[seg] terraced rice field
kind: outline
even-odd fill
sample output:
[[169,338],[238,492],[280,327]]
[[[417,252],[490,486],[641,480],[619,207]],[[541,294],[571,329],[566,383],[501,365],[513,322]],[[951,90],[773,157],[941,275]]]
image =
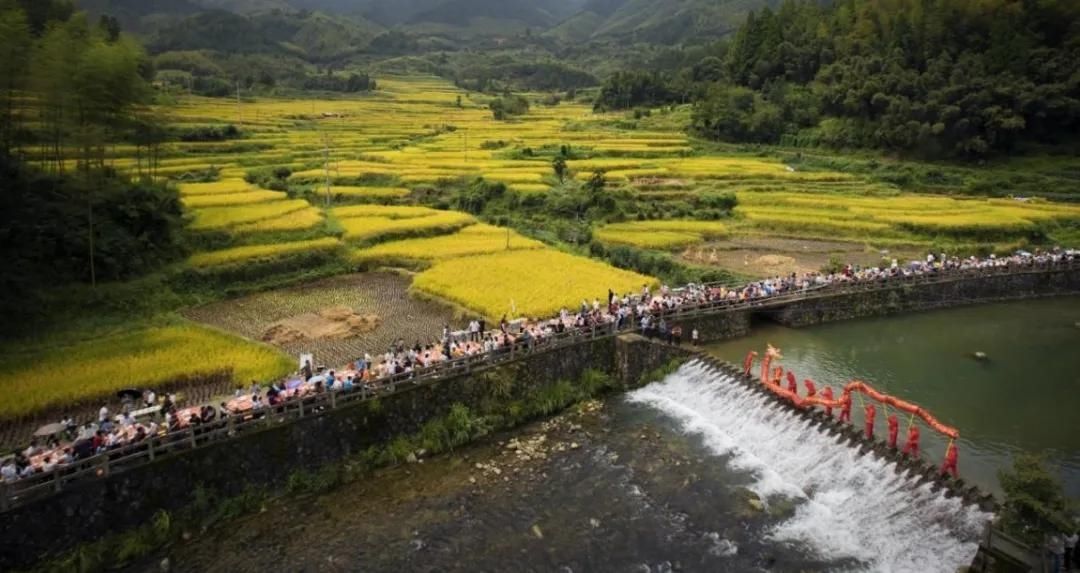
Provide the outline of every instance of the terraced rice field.
[[32,350],[5,359],[0,374],[0,390],[6,398],[0,402],[0,421],[30,412],[111,396],[119,389],[155,387],[171,383],[181,378],[198,376],[221,370],[231,370],[236,380],[273,380],[295,369],[297,365],[285,355],[270,347],[256,344],[213,330],[191,324],[142,328],[115,334],[100,336],[74,344],[38,345]]
[[434,261],[467,256],[490,254],[506,251],[539,249],[546,248],[542,242],[524,237],[513,231],[485,224],[476,224],[464,228],[455,233],[436,237],[411,239],[393,242],[388,242],[354,251],[351,260],[362,265],[378,264],[387,265],[427,265]]
[[320,251],[333,251],[339,249],[342,245],[336,238],[321,238],[308,241],[303,241],[258,245],[243,246],[199,253],[192,255],[188,262],[192,267],[202,268],[241,263],[251,263],[260,259],[276,258],[301,253],[308,253]]
[[724,236],[728,233],[727,228],[723,223],[714,221],[674,220],[656,220],[654,221],[637,221],[611,224],[599,228],[595,233],[596,238],[606,243],[631,245],[644,248],[665,249],[685,246]]
[[839,237],[855,239],[868,238],[879,244],[899,243],[926,244],[941,242],[960,244],[987,243],[1003,247],[1020,242],[1036,231],[1052,234],[1059,229],[1080,226],[1080,207],[1046,202],[899,194],[894,196],[855,196],[847,194],[771,192],[743,192],[738,194],[740,204],[735,213],[742,219],[737,223],[759,230],[782,233],[798,233],[805,236]]
[[[566,146],[571,152],[571,180],[585,180],[595,171],[603,171],[608,184],[652,201],[689,200],[705,192],[735,192],[740,199],[739,218],[726,226],[729,233],[776,233],[792,236],[839,236],[881,245],[948,243],[964,249],[990,244],[1002,248],[1019,245],[1040,233],[1066,237],[1077,236],[1075,210],[1055,204],[976,205],[932,196],[921,211],[902,208],[897,188],[840,172],[805,170],[767,156],[702,154],[673,121],[645,121],[628,130],[622,114],[594,114],[587,102],[566,101],[554,107],[535,102],[527,115],[508,121],[494,121],[487,107],[488,96],[461,91],[443,80],[431,77],[380,77],[380,90],[360,98],[331,100],[253,99],[238,104],[232,99],[181,97],[177,106],[163,110],[177,128],[238,123],[245,137],[236,141],[167,144],[162,174],[171,176],[216,166],[224,180],[212,183],[184,185],[185,202],[194,210],[193,230],[229,232],[234,235],[312,231],[327,224],[314,206],[246,184],[242,178],[252,167],[289,167],[293,190],[307,190],[312,201],[324,197],[328,169],[333,203],[407,203],[412,190],[446,180],[481,176],[526,194],[543,193],[558,184],[551,167],[551,151]],[[354,211],[333,214],[340,223],[336,233],[347,241],[370,243],[409,234],[447,233],[466,225],[466,217],[446,215],[409,226],[402,222],[365,219]],[[610,227],[596,230],[601,241],[667,250],[714,239],[713,235],[666,229],[640,234],[632,228]],[[134,166],[133,150],[121,145],[114,150],[113,165],[121,169]],[[330,149],[330,163],[324,164],[325,147]]]
[[637,273],[623,270],[586,258],[568,254],[548,248],[455,258],[438,262],[415,278],[413,287],[419,291],[457,304],[484,315],[490,320],[497,320],[504,316],[511,318],[553,316],[562,308],[575,308],[583,301],[606,300],[608,288],[618,293],[639,291],[643,285],[657,286],[657,280]]
[[442,211],[421,207],[399,206],[361,205],[334,209],[332,213],[339,221],[344,230],[344,238],[349,241],[370,242],[396,237],[440,234],[454,231],[475,223],[475,219],[470,215],[453,211]]

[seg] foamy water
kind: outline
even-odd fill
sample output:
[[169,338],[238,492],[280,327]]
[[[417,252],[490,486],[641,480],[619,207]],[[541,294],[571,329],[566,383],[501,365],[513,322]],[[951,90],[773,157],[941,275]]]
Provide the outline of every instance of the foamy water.
[[705,364],[695,360],[663,380],[628,394],[628,400],[654,408],[675,420],[685,432],[701,436],[707,448],[719,456],[728,456],[730,464],[755,476],[751,488],[764,499],[790,498],[797,502],[795,515],[773,527],[768,536],[778,542],[796,543],[824,559],[856,559],[866,571],[915,572],[953,571],[970,563],[977,549],[977,540],[990,516],[974,507],[964,507],[959,499],[946,499],[942,493],[931,493],[929,483],[917,488],[908,475],[896,475],[893,464],[870,455],[862,456],[852,447],[839,444],[805,420]]

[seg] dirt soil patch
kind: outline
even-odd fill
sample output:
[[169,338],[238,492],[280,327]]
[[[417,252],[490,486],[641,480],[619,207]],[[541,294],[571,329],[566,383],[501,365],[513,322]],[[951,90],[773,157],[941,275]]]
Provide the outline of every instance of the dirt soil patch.
[[351,338],[375,330],[382,320],[375,314],[361,315],[347,306],[337,306],[311,313],[306,313],[274,323],[263,333],[262,340],[278,346],[294,342],[319,340],[324,339],[338,340]]
[[460,329],[462,322],[454,317],[454,310],[448,306],[410,296],[408,291],[411,281],[409,277],[387,272],[373,272],[335,277],[289,288],[265,292],[185,310],[183,314],[189,318],[255,340],[268,342],[295,356],[304,353],[314,353],[316,363],[334,367],[342,365],[368,352],[372,354],[385,352],[393,342],[403,338],[409,346],[416,342],[427,343],[437,339],[446,323]]
[[860,243],[854,242],[763,237],[739,237],[727,240],[689,247],[681,254],[681,258],[691,263],[716,266],[744,275],[759,277],[767,277],[817,271],[828,265],[831,258],[835,257],[845,262],[866,266],[879,264],[883,256],[905,259],[918,254],[878,251]]

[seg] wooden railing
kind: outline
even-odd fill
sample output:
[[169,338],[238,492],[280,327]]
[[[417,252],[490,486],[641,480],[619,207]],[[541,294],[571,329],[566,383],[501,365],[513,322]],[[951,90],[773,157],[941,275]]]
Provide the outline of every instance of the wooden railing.
[[[389,396],[418,387],[437,383],[444,379],[485,370],[535,353],[555,350],[636,330],[634,321],[631,317],[619,330],[614,323],[580,328],[571,328],[563,332],[518,342],[489,352],[455,359],[378,379],[373,387],[358,386],[351,390],[330,390],[296,399],[257,412],[229,416],[225,419],[149,437],[139,442],[121,446],[55,469],[10,483],[0,483],[0,512],[64,490],[67,485],[78,480],[100,478],[182,451],[189,450],[291,421],[315,415],[353,403]],[[1080,263],[1069,263],[1007,266],[959,271],[946,271],[906,277],[824,285],[771,296],[740,301],[713,301],[683,305],[664,312],[665,318],[682,320],[743,310],[782,306],[794,302],[874,290],[891,289],[908,285],[923,285],[997,276],[1080,269]]]

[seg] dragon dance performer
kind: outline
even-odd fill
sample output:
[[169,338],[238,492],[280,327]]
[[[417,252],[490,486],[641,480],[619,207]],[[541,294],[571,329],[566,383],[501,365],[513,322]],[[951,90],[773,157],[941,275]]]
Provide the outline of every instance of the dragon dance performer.
[[867,404],[864,409],[865,415],[865,435],[868,440],[872,440],[874,437],[874,421],[876,414],[876,407],[872,404]]
[[919,443],[920,437],[920,433],[917,425],[911,424],[908,431],[907,441],[902,453],[906,456],[910,456],[914,458],[918,458],[920,454],[920,448]]
[[941,467],[941,473],[951,475],[955,479],[959,477],[957,465],[958,461],[958,450],[954,442],[950,440],[946,453],[944,462]]
[[897,449],[898,427],[898,420],[896,414],[890,414],[887,419],[888,427],[888,447],[891,449]]
[[[833,390],[830,386],[826,386],[822,391],[822,395],[823,399],[831,403],[834,398]],[[831,419],[833,415],[833,406],[826,406],[826,415]]]
[[841,410],[839,418],[841,422],[851,423],[851,408],[852,402],[849,395],[846,394],[841,397]]

